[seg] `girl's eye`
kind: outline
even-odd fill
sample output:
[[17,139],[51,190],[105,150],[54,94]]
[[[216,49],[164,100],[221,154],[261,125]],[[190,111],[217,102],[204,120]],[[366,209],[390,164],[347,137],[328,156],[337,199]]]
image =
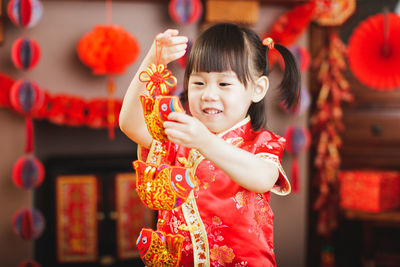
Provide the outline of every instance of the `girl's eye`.
[[192,84],[199,85],[203,85],[205,83],[201,82],[195,82]]
[[228,86],[231,84],[227,83],[219,83],[220,86],[225,87],[223,86]]

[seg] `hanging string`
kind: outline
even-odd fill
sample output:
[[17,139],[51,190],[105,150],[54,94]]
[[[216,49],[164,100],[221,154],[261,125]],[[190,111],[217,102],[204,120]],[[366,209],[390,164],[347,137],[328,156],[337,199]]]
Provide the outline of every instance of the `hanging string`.
[[112,0],[106,0],[106,23],[109,25],[113,24],[112,23]]
[[382,52],[384,56],[388,56],[390,55],[389,42],[389,15],[387,7],[384,8],[383,21],[383,25],[384,43],[383,50]]

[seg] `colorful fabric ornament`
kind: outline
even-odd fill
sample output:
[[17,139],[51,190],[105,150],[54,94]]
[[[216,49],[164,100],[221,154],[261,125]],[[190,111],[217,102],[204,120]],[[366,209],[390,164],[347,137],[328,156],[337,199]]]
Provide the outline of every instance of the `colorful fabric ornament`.
[[354,75],[359,81],[372,89],[381,90],[389,90],[398,89],[400,85],[400,16],[394,13],[386,13],[372,16],[368,18],[355,28],[349,40],[348,57],[350,69]]
[[136,189],[139,196],[143,203],[149,208],[157,210],[171,210],[179,206],[185,202],[190,192],[195,186],[195,182],[193,177],[189,168],[165,165],[156,165],[144,162],[140,160],[135,160],[133,165],[137,175]]
[[41,267],[41,265],[35,261],[31,260],[27,261],[25,261],[18,265],[18,267]]
[[12,175],[13,181],[16,186],[22,189],[32,189],[37,187],[43,182],[44,174],[44,168],[41,162],[35,157],[32,155],[24,156],[17,160],[13,166]]
[[165,95],[174,90],[176,86],[177,80],[167,68],[164,64],[151,64],[146,70],[141,72],[138,79],[142,82],[146,82],[146,88],[152,96],[157,95]]
[[36,25],[40,20],[42,16],[43,10],[42,3],[38,0],[11,0],[8,4],[8,15],[12,23],[16,25],[21,27],[30,28]]
[[341,25],[355,12],[356,6],[356,0],[313,0],[316,4],[315,10],[314,21],[318,23],[319,25],[324,26],[337,26]]
[[17,68],[25,71],[35,67],[39,60],[40,56],[40,50],[39,46],[36,41],[32,38],[23,38],[23,37],[16,40],[13,45],[11,51],[12,62]]
[[179,112],[183,113],[185,112],[178,97],[176,96],[160,96],[155,98],[149,97],[145,95],[140,95],[140,99],[143,109],[144,116],[147,127],[150,133],[154,139],[163,142],[167,142],[168,138],[164,131],[163,122],[168,120],[168,115],[172,112]]
[[299,154],[308,148],[310,144],[310,135],[308,129],[298,126],[290,126],[286,131],[284,136],[287,142],[286,147],[287,152],[293,156],[292,161],[292,186],[293,192],[299,192],[299,181],[298,158]]
[[122,26],[112,25],[96,25],[92,31],[85,34],[79,41],[77,47],[78,56],[81,61],[92,69],[93,74],[121,74],[125,72],[125,68],[136,60],[139,54],[139,45],[135,38],[129,33],[124,30]]
[[184,237],[179,234],[174,235],[170,234],[166,234],[161,231],[154,231],[151,229],[143,228],[137,240],[137,245],[141,257],[146,266],[162,266],[171,267],[178,266],[180,260],[182,245],[183,245]]
[[198,21],[201,16],[203,8],[202,9],[202,4],[200,0],[171,0],[169,4],[169,13],[171,17],[176,23],[186,25],[191,24],[197,21]]
[[45,227],[45,221],[40,211],[33,209],[21,209],[15,213],[12,219],[12,228],[15,234],[25,240],[34,240],[40,237]]
[[39,109],[43,103],[43,95],[37,84],[28,80],[22,80],[15,82],[10,91],[10,102],[13,108],[21,114],[25,115],[26,127],[26,144],[25,151],[28,153],[33,151],[33,128],[32,115],[35,111]]

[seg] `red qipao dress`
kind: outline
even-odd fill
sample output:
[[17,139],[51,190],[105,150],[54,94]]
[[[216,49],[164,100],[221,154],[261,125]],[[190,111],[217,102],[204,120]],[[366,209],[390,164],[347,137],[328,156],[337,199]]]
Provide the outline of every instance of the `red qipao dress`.
[[[273,213],[269,205],[270,193],[258,193],[252,192],[235,183],[232,179],[206,159],[198,151],[176,145],[172,164],[191,167],[199,185],[192,192],[185,203],[171,211],[159,211],[157,229],[166,233],[181,234],[185,237],[181,259],[179,266],[258,266],[276,266],[273,245]],[[290,194],[290,185],[280,163],[285,143],[285,139],[266,130],[254,132],[251,128],[251,119],[247,118],[229,130],[218,135],[228,143],[250,152],[261,158],[275,163],[279,170],[279,177],[271,192],[281,195]],[[139,148],[139,158],[145,158],[148,150]]]

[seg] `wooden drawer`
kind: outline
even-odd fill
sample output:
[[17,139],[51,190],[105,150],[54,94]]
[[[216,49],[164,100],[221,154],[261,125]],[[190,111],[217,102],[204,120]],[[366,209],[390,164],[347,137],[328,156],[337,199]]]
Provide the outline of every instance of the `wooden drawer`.
[[366,110],[358,109],[354,110],[345,110],[343,118],[343,122],[345,126],[345,130],[342,135],[343,145],[340,151],[342,159],[342,169],[365,168],[392,169],[400,169],[400,109],[370,109]]
[[373,144],[383,144],[400,145],[400,109],[369,109],[367,110],[360,110],[344,111],[343,122],[345,126],[345,130],[342,135],[343,141],[347,146],[355,143],[368,145]]

